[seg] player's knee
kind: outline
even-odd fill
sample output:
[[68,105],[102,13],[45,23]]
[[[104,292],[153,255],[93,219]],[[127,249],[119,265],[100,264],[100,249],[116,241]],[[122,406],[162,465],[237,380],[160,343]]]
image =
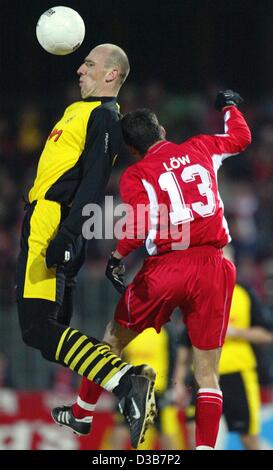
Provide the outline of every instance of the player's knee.
[[51,356],[48,350],[47,344],[50,344],[49,337],[50,339],[50,328],[49,321],[34,321],[32,318],[32,321],[26,322],[21,323],[21,332],[22,338],[25,344],[30,347],[34,348],[40,351],[43,357],[49,360]]
[[45,345],[40,348],[40,351],[43,358],[51,362],[56,362],[55,359],[55,355],[51,348]]
[[57,313],[59,308],[57,305],[44,301],[38,302],[37,299],[30,301],[22,298],[18,303],[18,315],[22,338],[25,344],[40,351],[44,358],[51,361],[55,361],[55,352],[61,336],[65,328],[65,327],[56,322]]
[[51,340],[50,329],[50,322],[47,324],[43,324],[43,328],[33,327],[26,330],[22,330],[22,337],[25,344],[40,351],[43,358],[49,361],[55,361],[55,353],[56,349],[55,344],[53,344]]
[[201,388],[219,388],[219,383],[217,375],[214,371],[210,371],[208,370],[206,371],[197,371],[194,373],[195,379],[200,389]]
[[31,347],[32,345],[32,337],[28,329],[26,332],[25,330],[21,330],[21,334],[22,338],[23,341],[26,345]]
[[36,326],[32,324],[28,327],[24,326],[26,327],[21,328],[21,332],[22,338],[24,342],[26,345],[34,348],[40,350],[41,345],[41,341],[40,339],[43,333],[43,332],[38,330]]

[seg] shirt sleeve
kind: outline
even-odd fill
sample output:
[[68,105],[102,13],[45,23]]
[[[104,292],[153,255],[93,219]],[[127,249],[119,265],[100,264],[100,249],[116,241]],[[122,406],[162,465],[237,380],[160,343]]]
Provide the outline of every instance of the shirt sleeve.
[[235,155],[245,150],[247,146],[251,143],[251,132],[241,112],[237,108],[236,106],[229,106],[222,111],[224,116],[224,134],[206,135],[201,135],[197,137],[197,144],[203,147],[211,156],[219,158],[220,165],[224,159],[230,156]]
[[149,227],[149,201],[147,193],[144,187],[140,176],[135,165],[134,165],[124,172],[120,181],[120,195],[122,200],[126,205],[126,220],[122,230],[121,238],[119,241],[116,248],[122,256],[126,256],[131,252],[143,245],[147,235]]
[[116,140],[121,140],[121,134],[118,116],[113,113],[109,110],[104,108],[97,108],[92,113],[89,121],[86,139],[86,145],[82,156],[83,162],[82,179],[75,195],[71,209],[68,216],[62,225],[60,231],[72,237],[79,235],[82,231],[82,226],[85,220],[82,211],[86,204],[95,203],[99,203],[104,195],[106,186],[109,179],[115,155],[113,150],[118,148]]

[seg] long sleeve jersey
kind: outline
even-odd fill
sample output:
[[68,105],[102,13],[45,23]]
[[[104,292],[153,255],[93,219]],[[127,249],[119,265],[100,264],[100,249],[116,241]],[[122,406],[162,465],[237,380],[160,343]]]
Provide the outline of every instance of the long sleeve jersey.
[[92,97],[72,104],[67,107],[62,117],[55,126],[48,138],[39,160],[36,178],[29,194],[29,201],[44,199],[55,201],[71,207],[68,217],[64,221],[60,230],[73,236],[81,235],[84,219],[82,209],[87,203],[98,203],[104,194],[105,188],[109,179],[112,166],[119,151],[121,140],[121,132],[119,120],[119,110],[115,97]]
[[225,128],[224,134],[208,135],[199,135],[191,138],[178,145],[163,139],[151,147],[142,160],[132,165],[123,173],[120,183],[120,194],[123,201],[128,205],[127,218],[123,230],[123,238],[118,242],[117,249],[121,255],[125,256],[140,246],[145,243],[149,255],[155,255],[174,250],[185,249],[196,246],[211,245],[220,248],[226,245],[230,240],[227,222],[224,217],[224,207],[218,191],[217,172],[225,158],[236,155],[244,150],[251,143],[251,134],[247,124],[241,112],[234,106],[229,106],[223,112]]

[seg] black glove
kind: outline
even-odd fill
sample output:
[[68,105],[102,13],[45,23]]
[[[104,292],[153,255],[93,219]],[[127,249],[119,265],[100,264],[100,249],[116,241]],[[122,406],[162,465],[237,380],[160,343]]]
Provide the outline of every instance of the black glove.
[[237,106],[244,101],[243,99],[238,93],[231,90],[224,90],[226,91],[221,91],[217,94],[215,102],[215,106],[216,110],[221,111],[223,107],[228,106],[234,105]]
[[105,273],[106,277],[110,280],[115,288],[119,293],[123,293],[125,291],[126,287],[125,287],[123,278],[125,271],[125,266],[122,260],[120,259],[115,258],[112,253],[108,261],[108,262]]
[[61,232],[58,232],[54,239],[51,240],[48,246],[46,253],[46,264],[47,268],[63,266],[67,263],[72,260],[73,248],[72,240],[68,236]]

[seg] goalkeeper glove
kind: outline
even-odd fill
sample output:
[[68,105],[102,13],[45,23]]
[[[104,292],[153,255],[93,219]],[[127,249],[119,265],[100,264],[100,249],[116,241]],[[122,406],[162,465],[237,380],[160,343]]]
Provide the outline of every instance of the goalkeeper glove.
[[46,251],[46,264],[47,268],[55,268],[60,266],[64,266],[67,263],[72,260],[73,247],[72,240],[68,236],[61,232],[58,232],[54,239],[51,240]]
[[226,91],[221,91],[217,94],[215,102],[215,106],[216,110],[221,111],[225,106],[229,106],[234,105],[232,106],[237,106],[243,102],[244,101],[243,99],[238,93],[231,90],[224,90]]
[[126,287],[125,287],[123,278],[125,271],[125,266],[121,259],[119,259],[115,258],[112,253],[109,259],[107,265],[105,273],[106,276],[111,282],[117,291],[122,294],[125,291]]

